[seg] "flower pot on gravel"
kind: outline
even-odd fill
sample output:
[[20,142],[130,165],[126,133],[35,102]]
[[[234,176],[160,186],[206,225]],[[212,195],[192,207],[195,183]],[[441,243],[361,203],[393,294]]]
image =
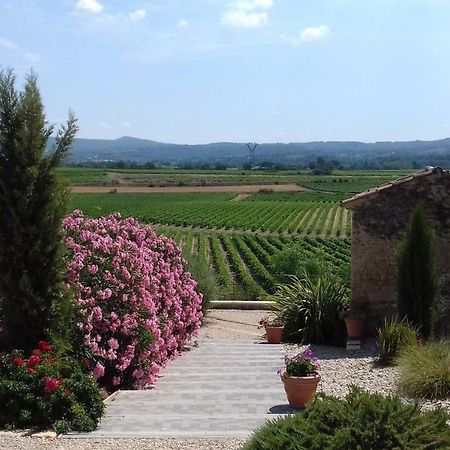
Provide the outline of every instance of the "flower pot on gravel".
[[289,405],[294,408],[304,408],[307,403],[313,399],[316,393],[318,384],[322,378],[319,373],[320,365],[317,359],[313,354],[312,350],[308,347],[303,351],[293,357],[285,356],[285,370],[279,370],[278,372],[283,382]]
[[313,399],[316,393],[318,384],[322,377],[318,374],[314,374],[306,377],[294,377],[286,376],[282,379],[289,404],[292,408],[304,408],[307,403]]
[[260,327],[264,327],[265,329],[267,340],[269,344],[280,344],[282,340],[283,336],[284,328],[284,322],[280,317],[274,316],[263,317],[259,322]]
[[350,318],[345,318],[345,322],[347,331],[348,338],[351,339],[361,339],[364,333],[364,320],[362,319]]
[[267,326],[266,324],[265,328],[267,340],[269,344],[280,344],[282,340],[283,335],[284,327],[279,327]]

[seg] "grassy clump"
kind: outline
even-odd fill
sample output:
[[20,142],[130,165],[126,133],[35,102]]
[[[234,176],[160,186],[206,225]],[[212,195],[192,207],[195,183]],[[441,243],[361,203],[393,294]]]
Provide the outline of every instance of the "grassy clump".
[[353,388],[344,400],[329,396],[319,396],[307,406],[303,414],[298,414],[270,422],[258,430],[244,447],[244,450],[335,450],[360,449],[369,450],[392,449],[450,449],[450,427],[446,424],[450,417],[444,410],[421,411],[418,406],[405,404],[398,397],[386,397],[376,394],[369,394],[357,388]]
[[285,338],[297,342],[333,345],[341,345],[345,340],[345,326],[340,314],[348,308],[348,293],[346,287],[334,278],[322,276],[314,279],[305,273],[302,278],[291,277],[291,284],[277,286],[276,293],[271,297],[275,302],[276,314],[282,318],[285,324]]
[[398,362],[400,373],[399,389],[403,394],[413,398],[426,399],[441,399],[450,397],[450,343],[441,343],[431,342],[421,346],[414,346],[408,347],[401,352]]
[[401,350],[407,346],[416,345],[418,342],[418,335],[417,330],[410,325],[405,319],[400,321],[395,317],[389,320],[386,319],[382,327],[378,331],[379,363],[388,365],[393,363],[399,355]]

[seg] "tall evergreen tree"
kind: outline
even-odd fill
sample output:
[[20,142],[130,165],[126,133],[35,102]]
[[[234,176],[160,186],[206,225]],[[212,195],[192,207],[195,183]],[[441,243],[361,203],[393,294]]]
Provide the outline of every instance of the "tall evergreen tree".
[[58,133],[53,151],[46,153],[46,147],[53,128],[46,121],[36,77],[33,73],[27,77],[24,91],[17,91],[15,74],[11,71],[0,71],[0,324],[5,335],[4,345],[14,348],[30,349],[41,339],[47,337],[51,326],[54,309],[64,296],[64,273],[61,263],[61,221],[66,211],[67,188],[58,181],[54,171],[68,151],[77,129],[76,120],[72,114]]
[[398,306],[400,314],[407,317],[412,324],[419,326],[424,337],[429,337],[431,332],[432,312],[433,303],[437,294],[438,286],[436,271],[434,240],[434,233],[427,223],[423,206],[419,204],[413,211],[408,229],[400,245],[398,256]]

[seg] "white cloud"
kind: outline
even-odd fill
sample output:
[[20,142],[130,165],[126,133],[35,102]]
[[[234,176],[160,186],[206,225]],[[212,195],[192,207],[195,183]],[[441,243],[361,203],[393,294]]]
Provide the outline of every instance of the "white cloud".
[[307,28],[302,31],[300,37],[303,43],[304,42],[309,42],[323,40],[327,39],[330,33],[330,29],[325,25],[319,25],[321,26]]
[[145,9],[139,9],[129,13],[128,16],[132,21],[139,21],[145,19],[147,13]]
[[123,128],[131,128],[131,123],[127,121],[123,121],[122,123],[121,121],[120,127]]
[[270,9],[274,4],[273,0],[238,0],[230,4],[230,9],[224,12],[221,19],[222,25],[234,27],[250,28],[259,27],[266,24],[268,21],[268,14],[266,10]]
[[270,8],[274,5],[273,0],[239,0],[234,3],[234,8],[237,9],[247,11],[258,10],[265,10]]
[[177,28],[181,29],[186,28],[189,26],[189,22],[186,20],[180,20],[177,24]]
[[76,9],[82,11],[84,11],[92,13],[97,14],[102,12],[104,8],[102,4],[99,1],[95,0],[78,0],[76,4]]
[[267,13],[263,12],[257,13],[250,13],[243,10],[232,10],[224,13],[222,17],[222,24],[227,26],[248,28],[257,27],[264,25],[268,22],[268,17]]
[[307,43],[317,41],[322,41],[326,40],[329,36],[331,32],[327,25],[321,25],[316,27],[309,27],[305,29],[297,36],[281,35],[279,37],[281,41],[294,45],[299,45],[303,43]]
[[8,39],[0,38],[0,48],[3,48],[9,50],[14,50],[18,49],[18,45],[14,42]]

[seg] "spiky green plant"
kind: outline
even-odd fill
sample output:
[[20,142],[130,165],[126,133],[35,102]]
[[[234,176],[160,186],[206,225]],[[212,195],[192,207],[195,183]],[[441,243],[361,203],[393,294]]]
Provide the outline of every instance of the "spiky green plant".
[[424,345],[407,347],[401,353],[398,359],[398,365],[400,373],[399,388],[402,393],[412,398],[435,399],[450,398],[450,343],[442,343],[430,342]]
[[289,284],[278,286],[275,293],[271,298],[275,303],[275,310],[277,315],[282,318],[285,324],[285,337],[290,340],[306,343],[311,343],[335,345],[340,345],[345,338],[345,324],[339,315],[348,308],[349,301],[347,288],[335,279],[323,276],[316,278],[312,278],[305,272],[301,278],[293,276]]
[[377,330],[379,354],[379,362],[386,365],[393,364],[403,348],[413,345],[417,345],[418,341],[418,331],[408,323],[406,319],[400,320],[396,317],[389,319],[385,319],[384,325]]

